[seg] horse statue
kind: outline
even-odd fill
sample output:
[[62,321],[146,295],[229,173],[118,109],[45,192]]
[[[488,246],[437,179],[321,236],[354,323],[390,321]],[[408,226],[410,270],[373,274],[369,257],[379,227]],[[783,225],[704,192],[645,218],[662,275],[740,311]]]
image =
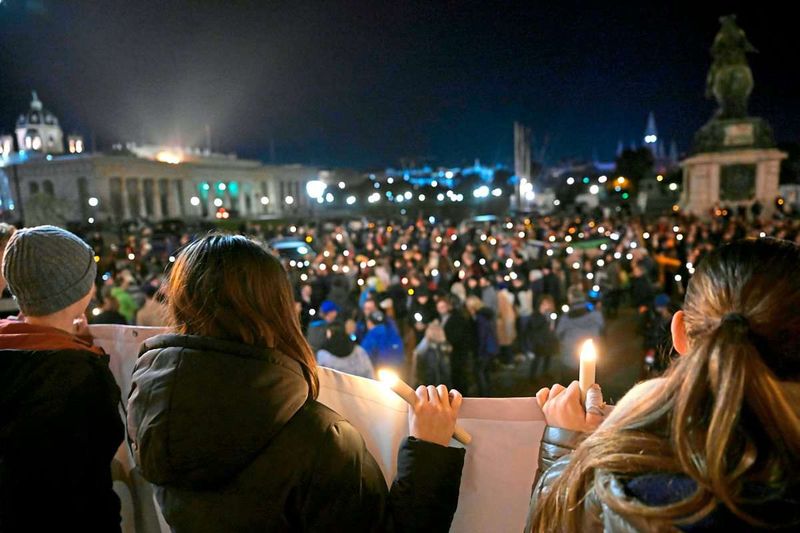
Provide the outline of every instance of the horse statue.
[[747,103],[754,84],[751,70],[746,57],[746,53],[757,53],[755,47],[748,41],[744,31],[737,25],[735,15],[720,16],[721,27],[715,38],[710,51],[712,58],[712,63],[708,73],[706,85],[706,98],[715,98],[719,106],[715,114],[715,118],[723,119],[742,118],[747,117]]

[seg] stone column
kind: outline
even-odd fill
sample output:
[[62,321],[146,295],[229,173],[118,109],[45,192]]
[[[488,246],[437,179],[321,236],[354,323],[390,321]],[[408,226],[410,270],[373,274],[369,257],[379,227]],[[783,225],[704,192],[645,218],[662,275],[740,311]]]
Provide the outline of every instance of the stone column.
[[183,214],[180,208],[182,199],[179,197],[177,189],[178,185],[177,184],[181,177],[176,180],[167,180],[168,190],[168,200],[170,212],[172,213],[172,216],[178,217],[182,217]]
[[153,189],[152,187],[153,195],[153,215],[155,220],[161,220],[163,217],[161,202],[160,189],[160,178],[153,178]]
[[146,207],[145,199],[144,180],[146,178],[140,177],[137,182],[137,187],[139,203],[139,216],[146,219],[148,218]]
[[129,178],[120,177],[121,190],[121,194],[123,210],[123,219],[128,221],[131,217],[130,206],[128,190],[127,185],[127,181]]

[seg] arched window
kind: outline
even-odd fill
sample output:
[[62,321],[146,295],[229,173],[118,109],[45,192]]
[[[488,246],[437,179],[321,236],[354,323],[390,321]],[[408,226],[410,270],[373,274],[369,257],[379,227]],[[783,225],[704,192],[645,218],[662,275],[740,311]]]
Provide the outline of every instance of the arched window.
[[38,193],[39,193],[40,188],[38,183],[34,181],[30,181],[32,182],[29,182],[29,189],[30,195],[34,195]]
[[43,192],[52,196],[54,196],[54,188],[53,184],[51,180],[45,180],[43,183]]

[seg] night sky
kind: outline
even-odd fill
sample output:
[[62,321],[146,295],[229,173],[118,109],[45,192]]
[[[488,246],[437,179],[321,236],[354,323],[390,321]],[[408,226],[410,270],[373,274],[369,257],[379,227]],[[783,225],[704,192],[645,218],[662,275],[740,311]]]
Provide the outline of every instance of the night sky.
[[94,136],[100,149],[118,141],[205,143],[204,125],[210,124],[214,149],[270,160],[270,140],[274,138],[276,161],[379,168],[396,164],[401,157],[426,159],[438,165],[458,165],[478,158],[487,163],[512,163],[512,121],[521,120],[531,126],[537,146],[547,137],[547,163],[568,156],[612,159],[619,138],[627,144],[642,137],[648,111],[654,110],[662,139],[676,139],[682,152],[688,149],[693,132],[708,119],[715,105],[703,97],[710,47],[720,15],[733,12],[760,53],[750,57],[756,85],[749,110],[770,120],[779,140],[800,140],[800,75],[798,71],[798,21],[776,2],[712,3],[632,2],[379,2],[156,1],[104,0],[100,1],[0,0],[0,131],[11,132],[17,115],[28,107],[31,88],[61,120],[64,129]]

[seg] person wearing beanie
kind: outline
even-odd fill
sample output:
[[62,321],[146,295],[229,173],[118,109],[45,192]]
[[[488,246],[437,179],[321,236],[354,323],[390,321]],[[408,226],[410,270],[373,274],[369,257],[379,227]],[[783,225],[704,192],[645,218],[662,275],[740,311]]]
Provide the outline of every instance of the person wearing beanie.
[[70,529],[85,531],[120,531],[120,503],[112,488],[111,461],[123,439],[124,429],[118,410],[120,391],[109,369],[109,358],[102,350],[78,334],[78,323],[85,329],[84,312],[94,294],[97,269],[92,249],[73,233],[51,226],[19,229],[8,241],[2,264],[2,272],[24,318],[0,320],[0,531],[50,531]]
[[320,304],[318,315],[318,319],[310,323],[307,334],[307,339],[312,348],[315,353],[321,349],[326,340],[326,333],[328,326],[337,320],[340,309],[336,303],[330,300],[325,300]]

